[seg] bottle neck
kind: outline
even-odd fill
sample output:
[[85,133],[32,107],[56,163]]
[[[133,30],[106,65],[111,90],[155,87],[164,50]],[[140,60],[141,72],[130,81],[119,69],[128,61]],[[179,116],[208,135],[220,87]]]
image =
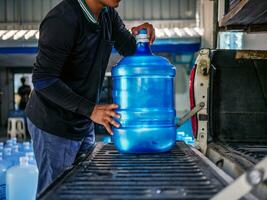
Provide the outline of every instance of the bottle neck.
[[146,32],[144,33],[139,33],[136,37],[137,45],[136,54],[134,55],[144,55],[149,56],[147,55],[152,55],[152,52],[149,44],[149,40],[147,35]]
[[137,45],[137,47],[135,55],[147,55],[145,56],[153,55],[150,47],[149,42],[138,42]]

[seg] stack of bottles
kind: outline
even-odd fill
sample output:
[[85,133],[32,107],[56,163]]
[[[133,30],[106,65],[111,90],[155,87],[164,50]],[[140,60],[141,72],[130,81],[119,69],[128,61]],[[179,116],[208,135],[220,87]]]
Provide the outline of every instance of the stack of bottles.
[[[191,120],[187,120],[189,121],[186,121],[183,125],[176,129],[176,140],[179,141],[183,141],[187,144],[194,146],[195,143],[192,129]],[[179,120],[179,118],[176,118],[176,124]]]
[[38,171],[35,159],[31,142],[18,143],[16,138],[12,138],[4,142],[0,142],[0,200],[12,200],[23,199],[32,200],[36,199],[36,195],[38,178]]

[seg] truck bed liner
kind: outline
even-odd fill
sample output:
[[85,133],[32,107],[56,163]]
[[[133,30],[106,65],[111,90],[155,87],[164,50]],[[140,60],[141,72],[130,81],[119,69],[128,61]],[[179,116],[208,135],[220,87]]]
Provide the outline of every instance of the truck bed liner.
[[78,199],[155,199],[208,199],[223,188],[227,183],[199,156],[188,146],[182,142],[178,142],[172,151],[166,153],[137,155],[129,154],[120,154],[112,144],[108,144],[98,143],[90,155],[84,160],[62,175],[41,194],[38,199],[42,200],[47,199],[51,200],[55,199],[59,200]]

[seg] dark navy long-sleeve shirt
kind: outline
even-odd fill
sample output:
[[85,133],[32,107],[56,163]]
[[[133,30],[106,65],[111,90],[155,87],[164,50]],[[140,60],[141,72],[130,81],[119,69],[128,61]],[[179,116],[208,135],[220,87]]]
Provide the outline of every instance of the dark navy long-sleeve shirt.
[[79,140],[83,138],[88,132],[91,123],[90,116],[94,107],[98,102],[99,93],[105,73],[111,51],[113,45],[121,55],[130,55],[134,53],[136,48],[136,43],[135,39],[125,27],[117,12],[112,8],[107,8],[103,9],[99,17],[98,21],[88,20],[87,10],[81,4],[81,0],[65,0],[48,13],[40,26],[39,49],[33,69],[33,81],[34,89],[32,93],[26,109],[27,116],[38,128],[55,135],[70,139]]

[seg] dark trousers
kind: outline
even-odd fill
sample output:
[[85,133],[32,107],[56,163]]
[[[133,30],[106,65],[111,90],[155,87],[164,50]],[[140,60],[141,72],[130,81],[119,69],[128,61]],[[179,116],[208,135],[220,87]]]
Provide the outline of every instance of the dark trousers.
[[88,132],[88,136],[83,139],[84,140],[79,141],[71,140],[56,136],[46,132],[38,128],[27,118],[27,123],[30,135],[33,141],[33,147],[38,169],[39,170],[38,185],[37,193],[39,193],[49,185],[57,176],[61,174],[64,170],[72,165],[76,158],[77,154],[89,152],[92,147],[95,141],[94,127],[93,122]]

